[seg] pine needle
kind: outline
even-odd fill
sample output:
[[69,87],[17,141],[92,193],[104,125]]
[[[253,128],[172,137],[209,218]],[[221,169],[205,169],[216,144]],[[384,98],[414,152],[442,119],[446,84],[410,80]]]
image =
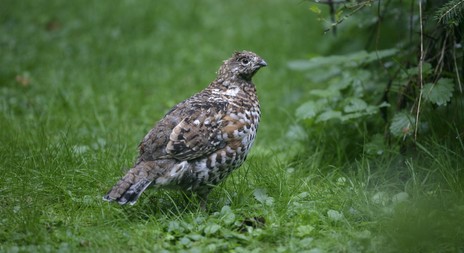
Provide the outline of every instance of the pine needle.
[[452,0],[442,6],[436,13],[435,17],[438,22],[444,24],[456,24],[461,22],[463,18],[464,14],[464,0]]

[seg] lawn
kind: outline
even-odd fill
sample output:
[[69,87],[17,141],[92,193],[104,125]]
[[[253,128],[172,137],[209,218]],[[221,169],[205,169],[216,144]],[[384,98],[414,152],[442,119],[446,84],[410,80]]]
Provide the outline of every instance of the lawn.
[[[302,1],[174,1],[87,1],[31,0],[23,1],[3,0],[0,12],[0,252],[305,252],[463,252],[464,223],[461,218],[464,211],[462,180],[463,149],[454,150],[433,138],[422,146],[423,155],[418,160],[411,156],[399,157],[396,153],[374,160],[362,158],[352,164],[340,166],[324,159],[329,151],[322,148],[309,153],[288,138],[287,131],[295,122],[294,111],[311,87],[303,74],[291,71],[287,66],[289,61],[320,53],[324,45],[323,29]],[[134,161],[139,141],[152,126],[172,106],[205,87],[213,79],[220,64],[235,51],[244,49],[254,51],[265,59],[269,66],[261,70],[254,79],[261,103],[262,119],[256,143],[246,163],[212,192],[207,212],[201,210],[196,199],[188,200],[178,192],[150,191],[144,194],[136,205],[123,207],[102,201],[102,196]],[[292,146],[302,149],[297,153]]]

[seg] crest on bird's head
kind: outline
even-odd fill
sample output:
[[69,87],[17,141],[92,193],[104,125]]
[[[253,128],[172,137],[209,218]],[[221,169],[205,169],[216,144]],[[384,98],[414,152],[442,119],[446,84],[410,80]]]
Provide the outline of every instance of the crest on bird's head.
[[261,57],[254,53],[250,51],[236,51],[232,57],[225,61],[219,70],[217,75],[225,75],[235,77],[242,78],[246,80],[250,80],[257,71],[261,68],[268,65]]

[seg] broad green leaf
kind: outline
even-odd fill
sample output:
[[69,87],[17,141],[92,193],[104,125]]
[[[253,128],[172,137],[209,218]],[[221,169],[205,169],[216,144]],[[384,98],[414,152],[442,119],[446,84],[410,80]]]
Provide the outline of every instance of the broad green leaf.
[[364,231],[357,232],[354,234],[357,238],[366,240],[367,239],[373,238],[372,237],[372,233],[368,230],[362,230]]
[[336,184],[341,186],[345,185],[347,181],[346,177],[338,177],[336,181]]
[[314,57],[316,58],[312,58],[312,60],[295,60],[288,62],[288,66],[290,69],[300,71],[313,69],[314,68],[318,68],[317,60],[313,60],[315,59],[319,59],[321,57]]
[[300,120],[303,119],[309,119],[314,118],[319,111],[319,107],[316,102],[312,101],[308,101],[297,108],[296,113],[296,118]]
[[362,117],[374,114],[378,112],[378,108],[377,106],[369,105],[366,104],[366,107],[362,109],[359,106],[359,111],[349,112],[351,113],[344,114],[341,118],[342,121],[345,121]]
[[373,195],[371,199],[374,204],[381,205],[386,205],[390,199],[387,193],[383,191],[379,191]]
[[[432,65],[430,63],[424,62],[422,66],[422,73],[423,77],[425,77],[429,75],[431,73],[432,69]],[[407,70],[407,74],[410,76],[416,76],[420,74],[419,71],[419,67],[417,66],[415,67],[410,68]]]
[[349,76],[343,76],[342,78],[336,81],[331,83],[329,87],[329,89],[334,90],[340,91],[345,89],[351,85],[352,85],[353,81],[353,78]]
[[391,123],[390,128],[389,126],[390,131],[394,136],[399,137],[403,137],[403,136],[411,134],[413,132],[415,119],[414,120],[413,116],[408,113],[404,112],[399,112],[394,115],[394,116]]
[[200,240],[204,238],[204,236],[200,234],[192,233],[194,234],[190,234],[189,233],[188,238],[194,241],[196,241]]
[[361,112],[354,112],[356,113],[351,113],[342,115],[341,118],[342,121],[347,121],[353,119],[359,118],[364,116],[365,114]]
[[265,200],[269,197],[267,194],[266,190],[261,188],[258,188],[254,190],[253,194],[254,196],[257,201],[262,203],[266,201]]
[[328,98],[338,96],[336,97],[340,96],[340,92],[339,91],[334,89],[329,88],[327,89],[315,89],[311,91],[310,92],[311,95],[314,95],[323,98]]
[[453,94],[454,88],[454,84],[452,79],[442,78],[441,77],[436,84],[428,83],[423,86],[423,98],[439,106],[444,105],[448,102],[449,102]]
[[329,219],[333,221],[339,221],[343,219],[343,214],[338,211],[334,210],[328,210],[327,213]]
[[343,12],[344,13],[342,8],[341,8],[336,12],[335,17],[338,22],[339,19],[340,21],[343,16]]
[[375,51],[368,53],[365,59],[362,59],[362,63],[366,64],[377,60],[393,56],[394,55],[398,52],[398,50],[394,48],[390,49],[388,49]]
[[213,223],[212,224],[208,224],[204,229],[204,233],[207,235],[211,235],[216,233],[221,227],[220,225]]
[[256,200],[261,203],[270,206],[272,206],[274,202],[274,198],[268,196],[266,190],[261,188],[258,188],[254,190],[253,194]]
[[340,111],[336,111],[330,110],[325,112],[324,112],[320,114],[317,118],[317,122],[326,121],[333,119],[342,119],[342,113]]
[[314,68],[309,72],[305,75],[308,79],[314,83],[322,83],[326,82],[331,79],[337,77],[339,77],[343,70],[343,69],[337,66],[333,65],[332,66],[324,68]]
[[179,241],[180,244],[188,247],[188,246],[192,244],[192,242],[189,238],[184,236],[185,237],[182,237]]
[[288,63],[288,68],[295,70],[309,70],[313,69],[320,68],[326,69],[335,65],[347,67],[357,67],[361,64],[365,64],[384,58],[392,56],[399,51],[396,49],[386,49],[384,50],[374,51],[369,53],[365,51],[360,51],[345,55],[338,55],[326,56],[314,57],[308,60],[295,60]]
[[368,105],[365,101],[359,98],[353,97],[348,99],[348,103],[344,108],[344,112],[349,113],[362,111],[366,109],[367,109]]
[[170,232],[174,232],[181,233],[185,230],[184,229],[180,224],[179,222],[175,221],[170,221],[168,227],[168,231]]
[[310,237],[305,237],[298,241],[298,245],[303,248],[310,248],[312,249],[308,251],[304,251],[302,252],[318,253],[322,253],[322,251],[321,251],[316,248],[316,251],[314,247],[311,247],[311,245],[313,242],[314,238]]
[[77,154],[78,155],[84,154],[85,153],[90,149],[89,146],[85,145],[74,145],[72,148],[73,153]]
[[222,218],[220,219],[224,221],[224,223],[228,225],[233,223],[235,220],[235,215],[229,206],[224,206],[221,210],[220,215],[221,213]]
[[383,101],[378,107],[380,108],[385,107],[390,107],[391,105],[387,102]]
[[299,237],[305,237],[309,235],[314,231],[315,227],[310,225],[301,225],[296,229],[297,231],[296,235]]
[[317,14],[321,14],[322,11],[321,10],[318,6],[315,5],[311,5],[309,9],[313,12]]
[[306,140],[308,136],[303,127],[299,125],[295,124],[289,127],[289,129],[285,135],[287,139],[293,142],[295,141],[299,141]]
[[384,137],[380,134],[374,134],[371,139],[370,142],[364,144],[364,149],[365,153],[373,155],[382,155],[387,147],[386,146],[384,142]]
[[409,194],[405,192],[401,192],[396,194],[392,197],[392,201],[394,204],[398,204],[406,201],[409,199]]
[[377,113],[380,107],[381,106],[378,106],[368,105],[365,110],[366,114],[369,115]]

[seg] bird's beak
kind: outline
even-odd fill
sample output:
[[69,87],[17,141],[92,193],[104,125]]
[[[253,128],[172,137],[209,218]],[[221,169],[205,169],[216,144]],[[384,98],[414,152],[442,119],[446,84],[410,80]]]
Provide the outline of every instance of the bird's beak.
[[261,59],[258,63],[258,64],[260,67],[264,67],[268,65],[267,64],[264,60]]

